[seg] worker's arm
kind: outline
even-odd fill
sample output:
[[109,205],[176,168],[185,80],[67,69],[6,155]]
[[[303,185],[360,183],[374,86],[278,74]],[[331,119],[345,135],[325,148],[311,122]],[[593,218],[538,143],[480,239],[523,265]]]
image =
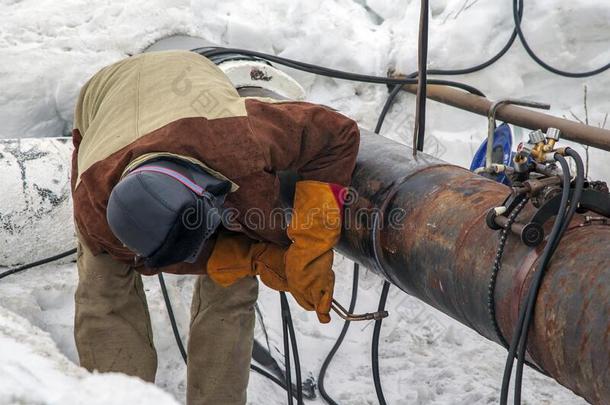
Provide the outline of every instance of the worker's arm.
[[359,129],[354,121],[328,108],[308,103],[266,103],[254,100],[247,100],[248,112],[252,132],[265,151],[270,171],[294,170],[300,174],[302,180],[297,182],[292,216],[287,233],[292,242],[285,255],[285,270],[289,290],[300,305],[309,310],[316,310],[320,322],[330,322],[330,311],[334,286],[334,274],[332,270],[333,254],[332,249],[339,240],[343,205],[342,188],[349,185],[355,164],[359,143]]

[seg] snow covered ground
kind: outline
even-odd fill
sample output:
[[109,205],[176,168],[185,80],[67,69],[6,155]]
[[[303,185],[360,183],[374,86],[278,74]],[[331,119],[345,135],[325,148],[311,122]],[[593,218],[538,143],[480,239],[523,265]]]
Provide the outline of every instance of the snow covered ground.
[[145,384],[136,378],[127,377],[118,373],[92,374],[77,366],[59,352],[56,344],[48,334],[30,324],[27,320],[0,306],[0,376],[0,404],[91,404],[104,405],[112,403],[135,404],[145,404],[152,403],[166,405],[173,405],[177,403],[172,396],[151,384]]
[[[265,1],[157,0],[142,1],[72,0],[1,0],[0,7],[0,138],[57,136],[70,133],[74,103],[80,86],[99,68],[145,48],[159,38],[176,33],[200,36],[219,44],[258,50],[350,71],[382,75],[391,67],[407,73],[415,69],[418,0]],[[90,374],[74,365],[77,359],[72,336],[73,294],[77,280],[73,263],[44,266],[0,281],[0,404],[174,403],[169,396],[152,386],[124,376]],[[391,315],[384,323],[380,353],[384,390],[390,404],[497,404],[505,351],[435,310],[393,288],[388,304]],[[526,0],[524,29],[532,45],[547,62],[567,70],[588,70],[610,61],[609,32],[610,4],[596,0]],[[458,78],[483,90],[491,98],[520,97],[553,103],[552,113],[585,120],[584,85],[588,90],[588,120],[593,125],[602,125],[610,108],[610,72],[587,79],[565,79],[544,71],[529,59],[518,43],[504,58],[486,71]],[[482,0],[432,0],[431,5],[430,68],[455,68],[473,65],[488,58],[504,45],[512,28],[510,1]],[[370,373],[370,339],[373,324],[354,324],[328,373],[327,389],[341,404],[376,404]],[[429,102],[427,151],[451,162],[466,166],[487,128],[483,118]],[[372,127],[387,93],[385,87],[350,83],[289,71],[307,88],[309,100],[335,106],[367,127]],[[155,278],[145,280],[160,359],[157,385],[183,403],[185,386],[184,369],[173,339]],[[316,375],[342,324],[338,320],[324,326],[294,305],[293,315],[297,328],[304,372]],[[577,404],[583,401],[549,379],[526,371],[524,404]],[[413,126],[414,97],[403,93],[390,113],[382,134],[407,143]],[[181,330],[186,334],[193,277],[167,277]],[[284,403],[284,393],[268,381],[253,373],[248,396],[252,404]],[[278,295],[262,288],[260,303],[273,345],[280,347]],[[382,280],[363,271],[357,311],[375,309]],[[338,300],[348,303],[351,283],[351,263],[340,258],[336,263]],[[591,150],[591,178],[610,180],[610,161],[599,151]]]

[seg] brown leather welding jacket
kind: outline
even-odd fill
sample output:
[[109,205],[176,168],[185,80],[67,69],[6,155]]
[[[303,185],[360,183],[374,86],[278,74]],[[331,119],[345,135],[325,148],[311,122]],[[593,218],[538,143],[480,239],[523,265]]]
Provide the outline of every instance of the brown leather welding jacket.
[[[282,245],[289,244],[283,219],[278,213],[281,206],[277,173],[281,171],[295,171],[304,179],[349,186],[359,145],[359,129],[354,121],[326,107],[304,102],[279,102],[274,100],[241,97],[221,70],[209,60],[195,53],[184,51],[170,51],[143,54],[125,59],[103,69],[91,78],[82,89],[76,107],[73,137],[72,186],[75,222],[81,239],[95,255],[105,252],[126,263],[133,263],[135,256],[111,232],[106,219],[106,209],[109,195],[128,166],[162,155],[170,155],[185,158],[207,170],[225,177],[233,182],[234,186],[225,203],[240,231],[255,239]],[[198,273],[205,271],[205,259],[194,265],[181,264],[162,269],[167,272]]]

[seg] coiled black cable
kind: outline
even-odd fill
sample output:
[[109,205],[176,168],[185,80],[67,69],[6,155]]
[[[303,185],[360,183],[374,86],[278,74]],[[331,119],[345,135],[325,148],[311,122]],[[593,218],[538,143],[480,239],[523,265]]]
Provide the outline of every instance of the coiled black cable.
[[523,46],[529,56],[540,66],[548,71],[561,76],[572,78],[583,78],[593,76],[601,73],[609,69],[610,69],[610,63],[607,64],[599,68],[583,72],[568,72],[554,67],[543,61],[532,49],[526,39],[521,27],[523,12],[523,0],[513,0],[513,17],[516,31]]

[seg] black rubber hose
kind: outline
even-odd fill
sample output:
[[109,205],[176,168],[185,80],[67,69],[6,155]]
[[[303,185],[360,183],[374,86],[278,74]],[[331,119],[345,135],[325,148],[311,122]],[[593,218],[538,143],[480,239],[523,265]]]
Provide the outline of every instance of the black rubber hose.
[[35,267],[49,263],[58,260],[76,253],[78,249],[74,248],[56,255],[46,258],[30,263],[19,266],[8,270],[0,274],[0,279],[4,278],[10,275],[18,273],[29,269]]
[[[285,65],[290,62],[289,67],[310,72],[315,74],[326,75],[321,71],[316,71],[316,68],[327,69],[318,66],[297,61],[257,52],[237,49],[233,50],[222,48],[201,48],[192,50],[207,57],[218,55],[233,53],[240,53],[246,55],[259,57],[263,59],[267,59]],[[488,60],[473,67],[453,69],[431,69],[427,70],[427,75],[461,75],[474,73],[490,66],[496,62],[504,56],[512,46],[517,36],[517,31],[515,28],[504,47]],[[395,84],[393,91],[389,96],[385,104],[374,133],[379,133],[380,129],[379,121],[383,122],[383,120],[398,93],[402,88],[396,84],[404,84],[405,80],[401,83],[390,83],[386,80],[382,83],[389,84]],[[480,90],[470,87],[458,86],[460,88],[483,97],[486,96]],[[418,83],[415,79],[417,73],[413,73],[407,76],[408,83],[413,84]],[[353,75],[352,73],[329,69],[335,74],[343,73]],[[521,17],[522,13],[522,7],[519,7],[518,16]],[[433,83],[428,81],[429,84],[441,84],[439,83]],[[451,85],[447,82],[446,85]]]
[[378,135],[385,120],[386,116],[396,97],[398,93],[402,90],[402,86],[398,85],[395,85],[386,100],[383,107],[378,119],[374,132]]
[[[547,243],[543,251],[541,260],[535,275],[535,280],[543,272],[551,257],[553,249],[564,223],[570,191],[570,173],[567,161],[561,156],[556,154],[555,158],[562,167],[563,175],[563,188],[560,206],[556,217]],[[519,318],[515,327],[507,357],[502,382],[500,404],[507,405],[509,388],[514,361],[524,328],[526,312],[528,305],[526,304],[521,306],[519,313]],[[533,283],[529,290],[536,288]]]
[[[535,309],[535,305],[545,272],[547,266],[543,266],[537,274],[528,293],[527,306],[525,313],[525,317],[518,350],[514,392],[514,404],[520,404],[521,400],[522,382],[523,372],[529,329]],[[558,246],[578,207],[584,186],[584,165],[582,159],[573,149],[567,148],[565,153],[572,157],[576,164],[576,175],[574,191],[571,196],[569,202],[570,206],[556,240],[555,240],[550,253],[549,261]]]
[[183,344],[177,324],[169,296],[163,275],[162,273],[158,273],[158,278],[160,286],[167,310],[170,321],[171,326],[178,348],[183,359],[186,365],[187,361],[187,353]]
[[577,209],[581,199],[585,181],[585,173],[584,164],[579,154],[573,149],[568,147],[565,150],[566,155],[570,156],[575,161],[577,173],[575,181],[574,193],[570,201],[570,208],[567,219],[562,228],[562,233],[565,232],[571,221]]
[[288,323],[286,319],[285,312],[284,300],[281,291],[280,293],[280,297],[282,317],[283,343],[284,354],[285,370],[285,382],[287,394],[287,402],[289,405],[293,405],[293,396],[292,381],[291,372],[290,351],[290,347],[288,327]]
[[[297,404],[302,405],[303,403],[302,380],[300,362],[298,348],[296,340],[296,336],[290,310],[290,307],[285,292],[281,291],[280,294],[281,306],[283,322],[285,322],[288,333],[292,353],[294,358],[296,386],[297,391],[296,394]],[[286,363],[287,377],[287,384],[292,385],[288,375],[288,369],[290,369],[290,363]]]
[[268,379],[272,381],[286,391],[286,387],[285,382],[268,372],[264,369],[254,364],[250,364],[250,369],[258,373]]
[[567,72],[554,67],[543,61],[532,49],[527,41],[523,32],[522,33],[521,25],[523,13],[523,0],[513,0],[513,17],[516,31],[524,48],[530,57],[540,66],[552,73],[566,77],[573,78],[583,78],[593,76],[602,73],[610,68],[610,63],[607,64],[599,68],[593,70],[582,72]]
[[257,339],[254,339],[253,342],[252,359],[263,367],[268,370],[273,374],[281,378],[285,377],[284,376],[284,372],[275,359],[271,354],[268,349],[261,344]]
[[[328,354],[323,363],[318,376],[318,386],[320,394],[327,403],[331,405],[338,405],[338,403],[333,400],[327,392],[324,385],[324,381],[327,370],[332,360],[342,343],[348,331],[351,321],[346,320],[343,325],[342,329],[335,343]],[[359,264],[354,262],[351,299],[349,305],[348,312],[353,313],[354,311],[357,300],[357,296],[359,272]]]
[[[381,385],[379,373],[378,355],[380,331],[381,329],[381,320],[376,320],[374,327],[373,336],[371,345],[372,349],[372,359],[371,366],[373,375],[373,379],[376,393],[380,405],[385,405],[385,399]],[[375,129],[375,133],[379,135],[387,114],[395,98],[402,88],[402,85],[395,85],[387,99],[379,116]],[[384,281],[378,307],[378,311],[384,311],[390,284],[386,281]],[[354,306],[355,304],[356,297],[353,296]]]
[[[372,342],[372,368],[373,378],[376,394],[380,405],[386,405],[386,403],[381,384],[381,381],[379,369],[379,352],[378,354],[381,328],[382,324],[382,319],[375,320]],[[378,307],[378,312],[384,311],[390,286],[390,282],[384,281]]]
[[296,397],[298,405],[303,405],[303,387],[301,370],[299,354],[295,331],[292,322],[291,316],[289,314],[289,320],[288,329],[290,337],[291,345],[291,352],[292,350],[295,365],[295,369]]
[[[290,59],[260,52],[233,48],[198,48],[191,50],[206,57],[211,57],[226,54],[241,54],[247,56],[251,56],[263,59],[296,69],[319,75],[330,77],[338,79],[368,83],[392,85],[417,84],[417,79],[410,78],[402,79],[378,76],[358,74],[324,67]],[[466,91],[484,97],[483,93],[472,86],[462,83],[445,80],[432,79],[427,81],[428,84],[433,84],[442,85],[459,88]]]
[[413,152],[419,151],[423,151],[425,135],[426,112],[427,92],[427,65],[428,45],[429,5],[428,0],[421,0],[420,20],[419,27],[418,60],[418,65],[416,102],[415,125],[413,137]]
[[[428,70],[428,75],[462,75],[474,73],[484,69],[490,66],[496,62],[504,56],[512,46],[514,42],[517,37],[517,31],[515,27],[512,32],[507,42],[502,49],[488,60],[484,62],[474,66],[466,68],[445,70],[441,69],[432,69]],[[519,7],[518,15],[521,17],[523,12],[522,7]]]
[[[159,272],[159,280],[164,299],[174,334],[175,339],[185,364],[187,364],[187,356],[177,325],[170,298],[169,297],[163,277]],[[285,382],[258,366],[254,364],[250,364],[250,369],[270,380],[283,389],[288,391]],[[290,391],[292,392],[292,386]]]

